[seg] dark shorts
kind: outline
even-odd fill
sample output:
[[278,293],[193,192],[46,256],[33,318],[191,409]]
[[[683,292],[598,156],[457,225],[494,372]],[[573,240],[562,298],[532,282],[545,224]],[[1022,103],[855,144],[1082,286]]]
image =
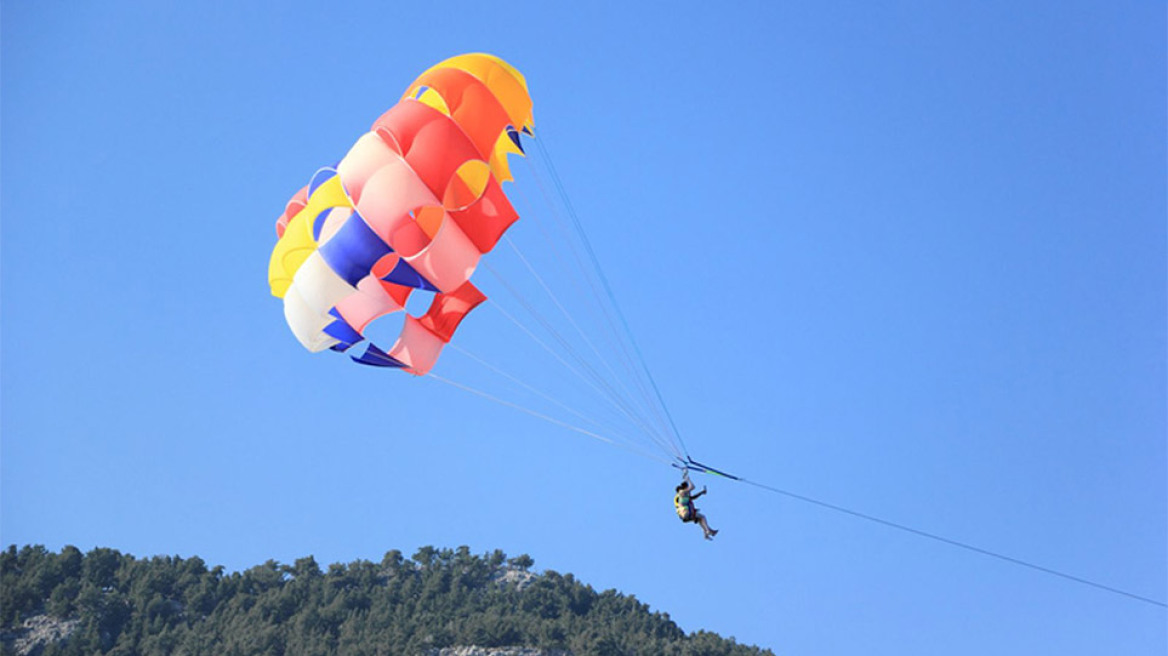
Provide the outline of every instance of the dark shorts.
[[679,514],[679,518],[684,522],[696,522],[696,518],[697,514],[696,509],[691,506],[687,506],[682,509],[683,512]]

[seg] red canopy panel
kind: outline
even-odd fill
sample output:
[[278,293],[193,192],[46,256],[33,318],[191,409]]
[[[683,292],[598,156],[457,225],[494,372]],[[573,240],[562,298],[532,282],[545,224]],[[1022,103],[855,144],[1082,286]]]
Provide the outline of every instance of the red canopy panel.
[[488,298],[469,281],[454,291],[446,294],[436,294],[426,314],[419,318],[419,324],[447,343],[451,340],[453,334],[461,322],[470,311]]

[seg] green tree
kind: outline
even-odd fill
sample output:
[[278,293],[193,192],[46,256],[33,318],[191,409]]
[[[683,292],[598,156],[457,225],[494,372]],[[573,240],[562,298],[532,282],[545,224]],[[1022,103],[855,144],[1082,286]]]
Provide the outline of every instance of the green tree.
[[463,545],[455,549],[421,548],[409,562],[396,550],[387,552],[378,565],[365,560],[330,564],[323,573],[313,556],[302,557],[289,566],[271,560],[241,573],[225,574],[221,566],[209,570],[201,559],[172,556],[139,559],[104,548],[84,554],[70,547],[55,555],[42,547],[9,547],[0,554],[3,612],[7,628],[29,615],[46,612],[79,621],[70,639],[47,646],[42,655],[86,656],[114,654],[145,656],[288,654],[348,655],[415,654],[447,646],[477,644],[481,646],[527,645],[552,649],[571,648],[579,656],[602,654],[660,654],[664,656],[759,656],[767,652],[707,633],[685,634],[666,614],[655,612],[635,598],[609,590],[600,594],[570,575],[547,570],[522,590],[497,582],[504,566],[529,570],[535,563],[527,554],[509,560],[499,549],[479,556]]
[[507,562],[513,567],[522,571],[528,571],[528,569],[534,565],[534,559],[530,556],[526,554],[522,554],[516,557],[512,558]]

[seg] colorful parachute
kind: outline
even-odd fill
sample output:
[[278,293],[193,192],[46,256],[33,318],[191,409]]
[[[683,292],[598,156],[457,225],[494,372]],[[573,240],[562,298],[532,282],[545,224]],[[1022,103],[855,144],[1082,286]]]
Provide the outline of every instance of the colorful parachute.
[[532,134],[532,105],[523,76],[501,59],[484,53],[455,56],[426,71],[412,83],[398,104],[381,116],[336,166],[321,168],[288,203],[275,228],[279,238],[270,258],[269,279],[272,295],[283,298],[285,317],[295,337],[312,353],[328,349],[342,352],[365,339],[365,330],[374,319],[404,310],[408,296],[417,289],[435,292],[428,311],[420,316],[406,315],[404,327],[395,344],[386,351],[369,342],[356,362],[370,365],[401,368],[418,375],[426,375],[466,314],[487,298],[469,281],[482,255],[490,251],[518,216],[500,186],[511,178],[506,155],[523,154],[518,133]]

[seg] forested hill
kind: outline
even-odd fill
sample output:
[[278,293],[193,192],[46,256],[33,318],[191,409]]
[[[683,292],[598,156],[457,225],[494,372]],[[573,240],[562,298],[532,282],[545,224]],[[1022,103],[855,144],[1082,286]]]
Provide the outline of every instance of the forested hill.
[[[465,546],[455,550],[424,547],[407,560],[399,550],[389,551],[379,563],[362,560],[321,568],[310,555],[289,565],[271,561],[239,573],[226,573],[223,567],[208,568],[200,558],[158,557],[142,559],[101,547],[85,553],[71,546],[56,554],[40,546],[8,547],[0,556],[0,626],[3,654],[51,656],[59,654],[178,655],[356,655],[541,654],[545,656],[627,655],[728,656],[774,654],[702,631],[686,635],[665,613],[651,612],[646,604],[611,590],[598,593],[569,574],[529,572],[534,562],[526,555],[508,559],[501,551],[473,556]],[[453,649],[472,645],[485,649]]]

